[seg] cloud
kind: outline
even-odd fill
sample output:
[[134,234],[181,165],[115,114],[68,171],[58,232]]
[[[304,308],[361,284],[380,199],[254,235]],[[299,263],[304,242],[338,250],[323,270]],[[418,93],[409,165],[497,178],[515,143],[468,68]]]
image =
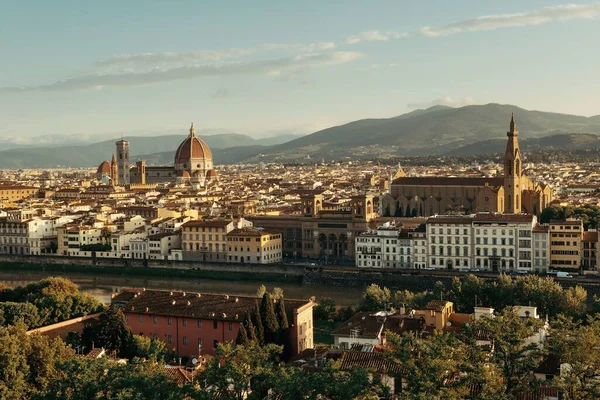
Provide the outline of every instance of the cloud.
[[211,98],[215,99],[219,99],[229,97],[230,92],[229,91],[228,89],[224,88],[218,88],[211,96]]
[[409,36],[409,33],[391,32],[382,32],[374,30],[362,32],[356,35],[350,36],[346,41],[347,44],[354,44],[358,43],[362,41],[387,41],[391,39],[399,39],[404,38]]
[[300,53],[311,53],[321,51],[334,49],[337,45],[333,42],[317,42],[319,43],[301,44],[289,44],[269,43],[247,48],[233,48],[221,50],[190,52],[172,52],[127,54],[117,55],[108,59],[97,62],[93,65],[96,70],[104,71],[115,70],[124,70],[148,66],[157,67],[184,65],[195,63],[218,62],[252,55],[260,52],[277,51]]
[[421,34],[428,37],[436,37],[452,35],[465,32],[488,31],[503,28],[545,24],[555,21],[562,21],[576,19],[589,19],[597,17],[600,13],[600,3],[593,3],[591,4],[569,4],[545,7],[534,11],[509,14],[503,14],[484,16],[465,20],[452,24],[440,27],[424,27],[419,30]]
[[214,76],[264,74],[268,74],[274,71],[294,70],[346,63],[356,59],[362,55],[356,52],[338,51],[340,52],[307,54],[256,61],[242,62],[194,63],[187,65],[151,68],[143,70],[130,70],[107,73],[93,73],[69,78],[46,85],[23,87],[8,87],[0,88],[0,92],[49,91],[98,90],[108,87],[114,87],[137,86],[165,82]]
[[427,101],[407,104],[407,108],[412,109],[425,109],[433,106],[440,105],[451,107],[460,107],[475,104],[474,100],[470,97],[466,97],[455,99],[449,96],[446,96]]
[[370,65],[366,68],[363,68],[363,70],[368,70],[372,71],[373,70],[377,70],[389,68],[393,68],[399,65],[395,63],[375,63]]

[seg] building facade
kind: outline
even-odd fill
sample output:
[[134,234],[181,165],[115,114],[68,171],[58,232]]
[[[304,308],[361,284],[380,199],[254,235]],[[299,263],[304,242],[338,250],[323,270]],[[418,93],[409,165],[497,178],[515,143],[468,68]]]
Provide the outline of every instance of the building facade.
[[[127,289],[113,297],[112,303],[123,308],[127,323],[134,334],[159,339],[165,342],[168,348],[183,358],[207,354],[214,355],[218,343],[235,342],[240,325],[262,300],[254,297],[162,291],[157,290]],[[314,345],[313,334],[312,302],[285,299],[286,310],[290,327],[289,332],[294,355],[301,351]]]
[[282,262],[282,236],[280,232],[272,230],[260,228],[242,228],[233,230],[226,235],[227,243],[227,262],[236,263],[246,263],[267,264],[278,263]]
[[568,218],[567,220],[551,220],[549,225],[550,233],[550,246],[551,250],[550,259],[550,267],[555,268],[579,270],[582,258],[583,221]]

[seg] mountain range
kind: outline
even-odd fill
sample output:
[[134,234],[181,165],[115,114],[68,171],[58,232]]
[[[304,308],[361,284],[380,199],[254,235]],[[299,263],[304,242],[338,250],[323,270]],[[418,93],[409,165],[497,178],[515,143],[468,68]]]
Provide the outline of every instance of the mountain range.
[[[487,154],[503,152],[511,114],[515,114],[522,150],[571,149],[599,147],[600,115],[591,117],[527,110],[515,106],[491,103],[484,105],[473,105],[456,108],[438,106],[417,110],[391,118],[364,119],[329,128],[304,136],[282,135],[272,138],[258,140],[245,135],[231,133],[201,136],[212,149],[215,164],[268,161],[301,162],[310,159],[342,160],[347,159],[383,159],[401,156]],[[80,146],[28,147],[0,151],[0,168],[39,168],[63,166],[78,167],[96,166],[105,159],[109,159],[114,151],[114,139]],[[146,137],[133,136],[124,138],[130,141],[132,160],[145,159],[148,165],[161,165],[172,164],[174,152],[185,136],[170,135]]]

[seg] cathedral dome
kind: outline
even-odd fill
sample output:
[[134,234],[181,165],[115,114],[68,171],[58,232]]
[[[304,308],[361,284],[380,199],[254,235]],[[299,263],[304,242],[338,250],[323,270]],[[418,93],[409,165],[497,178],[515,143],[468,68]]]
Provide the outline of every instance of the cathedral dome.
[[104,175],[110,175],[111,171],[111,167],[110,162],[106,161],[104,161],[98,166],[97,171],[97,175],[101,176]]
[[199,160],[203,159],[212,161],[212,154],[207,144],[201,139],[196,136],[193,124],[190,129],[190,134],[179,146],[175,153],[175,164],[191,164],[191,160]]

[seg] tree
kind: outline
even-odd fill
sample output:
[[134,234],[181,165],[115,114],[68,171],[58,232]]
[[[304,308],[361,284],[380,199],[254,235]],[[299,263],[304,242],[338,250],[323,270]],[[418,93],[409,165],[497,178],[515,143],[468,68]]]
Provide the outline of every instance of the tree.
[[[133,346],[132,332],[126,322],[124,313],[120,307],[112,305],[107,309],[101,313],[95,326],[88,328],[93,330],[91,336],[95,347],[103,347],[107,350],[115,350],[119,356],[124,357],[131,355]],[[85,343],[89,347],[92,343]]]
[[252,322],[256,329],[256,336],[258,344],[263,344],[265,339],[265,333],[260,310],[260,309],[257,302],[256,305],[253,311],[252,316]]
[[391,294],[388,288],[382,288],[376,284],[371,284],[365,291],[362,296],[359,306],[359,311],[379,311],[386,310],[390,306],[391,300]]
[[242,322],[239,329],[238,334],[236,338],[236,344],[239,345],[245,345],[249,343],[248,334],[246,328],[246,323]]
[[279,329],[279,325],[275,311],[273,299],[272,299],[270,294],[267,291],[263,296],[260,308],[264,330],[264,339],[265,343],[278,343]]
[[27,302],[22,303],[12,302],[4,302],[0,304],[0,313],[3,317],[3,321],[0,321],[0,325],[14,325],[17,321],[21,321],[29,329],[40,327],[40,318],[37,307]]
[[257,290],[256,295],[258,298],[262,298],[263,296],[267,291],[267,290],[264,284],[261,284]]
[[540,363],[545,355],[545,349],[538,343],[528,340],[537,334],[544,324],[543,320],[532,318],[521,319],[517,313],[511,308],[507,308],[493,318],[481,318],[468,327],[467,332],[474,338],[477,331],[484,332],[488,334],[493,346],[493,350],[490,360],[497,365],[504,382],[504,395],[509,398],[515,398],[520,394],[529,392],[531,385],[530,374]]
[[167,359],[168,350],[164,341],[146,336],[137,335],[133,335],[132,339],[133,351],[133,355],[136,357],[162,362]]
[[570,317],[559,315],[552,323],[552,334],[549,340],[550,351],[554,353],[565,367],[561,369],[561,375],[552,383],[562,391],[565,400],[590,400],[600,398],[600,382],[597,378],[600,374],[600,357],[597,351],[590,350],[600,348],[600,319],[598,315],[591,316],[585,321],[575,321]]
[[313,314],[315,319],[325,321],[333,320],[335,316],[336,312],[336,303],[332,298],[328,297],[322,297],[317,305],[313,308]]
[[283,351],[282,355],[283,359],[287,361],[291,358],[293,351],[293,347],[292,343],[290,329],[284,300],[282,297],[277,303],[277,317],[279,324],[280,330],[278,334],[279,339],[277,344],[283,345]]

